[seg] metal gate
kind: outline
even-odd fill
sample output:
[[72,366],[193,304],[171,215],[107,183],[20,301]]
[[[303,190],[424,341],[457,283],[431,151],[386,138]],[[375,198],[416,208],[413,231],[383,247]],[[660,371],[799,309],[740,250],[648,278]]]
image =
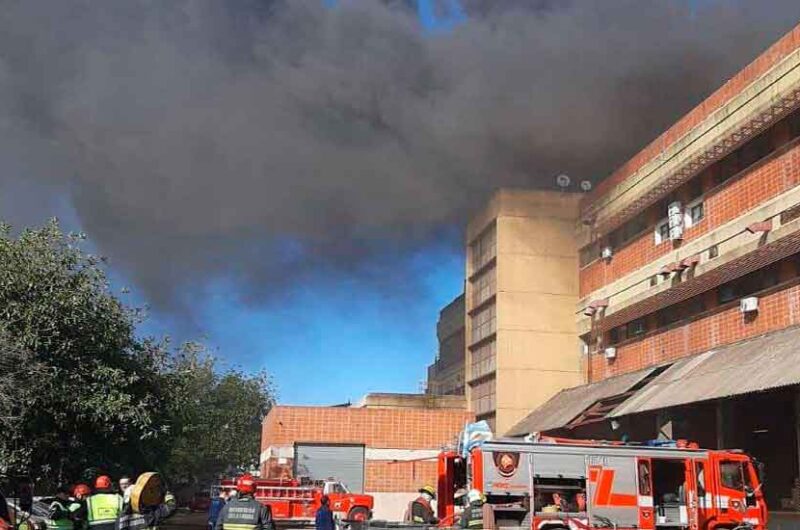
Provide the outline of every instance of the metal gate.
[[294,470],[295,476],[307,476],[314,480],[321,480],[332,478],[339,480],[352,492],[363,493],[364,481],[365,449],[364,445],[339,444],[296,443],[294,447]]

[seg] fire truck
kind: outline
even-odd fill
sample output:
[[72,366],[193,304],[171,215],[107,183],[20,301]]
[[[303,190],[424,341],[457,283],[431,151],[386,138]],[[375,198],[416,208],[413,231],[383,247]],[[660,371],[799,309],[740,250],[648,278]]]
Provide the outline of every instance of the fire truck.
[[639,444],[547,438],[536,436],[524,440],[508,439],[485,441],[468,451],[443,451],[438,458],[438,514],[443,526],[453,525],[459,507],[453,498],[458,490],[479,489],[492,509],[497,526],[521,526],[535,530],[584,530],[592,528],[651,530],[709,530],[745,528],[766,530],[767,510],[760,482],[760,467],[748,455],[736,450],[706,450],[685,441],[663,443],[656,441]]
[[[270,506],[274,520],[278,523],[313,523],[323,495],[329,496],[331,510],[342,520],[355,521],[366,521],[371,519],[374,502],[373,497],[369,495],[352,493],[341,482],[333,480],[313,481],[306,478],[294,478],[290,479],[256,479],[256,488],[255,499],[264,504]],[[221,481],[216,490],[235,491],[235,479],[227,479]]]

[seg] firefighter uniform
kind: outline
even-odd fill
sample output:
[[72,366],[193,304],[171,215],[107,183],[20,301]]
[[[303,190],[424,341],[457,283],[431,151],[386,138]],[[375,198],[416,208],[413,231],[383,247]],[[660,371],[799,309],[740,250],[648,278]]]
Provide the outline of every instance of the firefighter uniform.
[[272,517],[270,506],[263,505],[257,501],[250,495],[245,495],[228,502],[220,512],[215,525],[214,530],[276,530]]
[[430,525],[437,524],[438,520],[431,505],[431,501],[435,499],[436,491],[432,486],[425,486],[419,490],[420,496],[412,502],[408,510],[408,514],[406,518],[407,522],[418,524],[425,524]]
[[49,509],[49,515],[46,524],[48,530],[74,530],[73,515],[71,509],[70,511],[71,502],[56,498],[51,502]]
[[483,515],[484,497],[476,490],[471,490],[469,493],[467,498],[469,502],[461,516],[461,528],[470,529],[480,529],[484,528],[484,519]]
[[123,501],[123,497],[115,493],[97,493],[87,498],[87,513],[88,525],[90,530],[114,530],[118,517],[122,514]]

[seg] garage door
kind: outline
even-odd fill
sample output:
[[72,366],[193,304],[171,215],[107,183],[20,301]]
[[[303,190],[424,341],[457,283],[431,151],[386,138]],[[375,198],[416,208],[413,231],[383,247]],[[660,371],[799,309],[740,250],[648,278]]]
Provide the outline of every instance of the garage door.
[[364,471],[365,451],[363,445],[306,444],[298,442],[295,446],[295,476],[307,476],[315,480],[322,480],[330,478],[338,479],[352,492],[362,493],[364,485]]

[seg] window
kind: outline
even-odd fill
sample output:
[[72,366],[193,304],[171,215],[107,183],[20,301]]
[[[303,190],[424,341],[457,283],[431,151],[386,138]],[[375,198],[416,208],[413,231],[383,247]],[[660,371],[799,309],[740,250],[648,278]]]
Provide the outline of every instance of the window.
[[704,202],[699,202],[694,204],[687,207],[685,217],[685,224],[687,228],[695,225],[703,219],[704,215]]
[[583,267],[589,264],[599,258],[599,246],[598,242],[594,242],[594,243],[582,248],[579,253],[579,258],[580,266]]
[[655,232],[655,244],[657,245],[670,239],[669,221],[664,221],[657,225]]
[[708,249],[709,259],[712,259],[717,257],[719,253],[719,250],[717,245],[713,245]]
[[472,316],[472,328],[471,333],[472,343],[475,343],[489,336],[495,332],[496,319],[495,314],[496,309],[494,304],[493,304],[476,313],[476,314]]
[[471,353],[471,379],[473,380],[482,377],[495,371],[496,347],[496,342],[492,341],[480,346]]
[[638,480],[639,494],[645,496],[649,496],[652,494],[650,477],[650,463],[646,459],[638,462]]
[[621,341],[620,336],[620,328],[618,327],[614,327],[616,328],[612,328],[609,332],[609,344],[612,345],[616,344]]
[[628,326],[628,337],[633,337],[638,336],[644,334],[647,330],[646,321],[644,318],[640,318],[629,323]]
[[731,301],[737,298],[736,286],[731,283],[720,286],[717,292],[717,298],[719,304],[723,304]]
[[744,476],[741,462],[731,461],[724,461],[720,463],[720,476],[722,485],[727,488],[743,491],[744,489]]
[[470,245],[471,263],[473,272],[479,270],[495,257],[496,253],[496,231],[493,225],[481,235]]
[[495,410],[495,398],[496,382],[494,378],[475,384],[471,390],[472,411],[477,415],[484,414]]
[[493,268],[486,271],[472,281],[472,306],[477,307],[478,306],[496,294],[495,285],[496,287],[496,276],[495,271]]
[[705,504],[706,489],[705,478],[705,468],[704,463],[699,461],[695,463],[695,469],[697,485],[697,493],[701,508],[702,507],[708,507]]

